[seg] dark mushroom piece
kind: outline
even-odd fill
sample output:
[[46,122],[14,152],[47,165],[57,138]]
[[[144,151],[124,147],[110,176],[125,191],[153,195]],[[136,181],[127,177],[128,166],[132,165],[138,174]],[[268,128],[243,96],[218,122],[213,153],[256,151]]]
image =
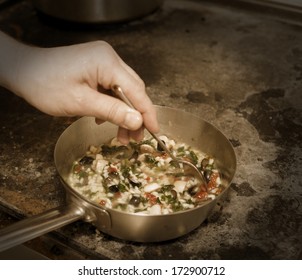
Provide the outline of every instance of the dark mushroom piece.
[[132,187],[140,187],[141,186],[141,182],[140,182],[134,178],[132,177],[130,178],[129,179],[129,183],[130,183]]
[[213,173],[212,170],[208,169],[207,168],[204,172],[204,176],[206,180],[207,183],[209,183],[212,173]]
[[107,175],[109,176],[105,178],[104,181],[105,185],[109,186],[116,185],[120,182],[120,178],[118,173],[116,172],[111,172]]
[[[164,150],[160,144],[158,142],[157,146],[157,150],[160,152],[164,152]],[[162,142],[165,146],[167,144],[162,140]]]
[[209,163],[209,159],[208,158],[204,158],[201,162],[201,166],[203,170],[204,169],[208,166]]
[[140,147],[140,152],[143,153],[154,154],[155,150],[156,149],[152,146],[148,144],[142,144]]
[[120,191],[119,188],[119,186],[117,185],[112,185],[108,187],[109,192],[114,193],[116,193]]
[[132,197],[129,202],[129,204],[134,205],[132,206],[138,207],[141,201],[141,197],[139,196],[132,196]]
[[177,197],[177,192],[173,189],[170,191],[173,199],[175,200]]
[[94,159],[93,157],[88,156],[84,156],[83,158],[79,160],[79,163],[82,165],[91,165],[93,163]]
[[188,193],[192,196],[193,196],[199,192],[201,191],[201,189],[200,185],[195,185],[193,186],[188,189]]

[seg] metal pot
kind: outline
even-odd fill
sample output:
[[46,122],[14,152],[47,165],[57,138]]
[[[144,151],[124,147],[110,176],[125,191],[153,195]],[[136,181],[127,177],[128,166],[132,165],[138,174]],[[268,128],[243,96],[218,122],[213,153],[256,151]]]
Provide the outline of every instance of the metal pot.
[[33,3],[38,10],[47,15],[64,20],[85,23],[100,23],[125,21],[135,19],[146,15],[152,12],[162,5],[163,0],[90,0],[33,0]]
[[186,234],[199,226],[207,217],[219,199],[225,195],[234,176],[236,167],[236,157],[232,146],[228,140],[219,130],[209,123],[191,114],[172,108],[156,106],[162,133],[173,138],[177,141],[181,141],[201,150],[215,158],[216,166],[220,171],[226,188],[217,198],[193,209],[165,215],[148,215],[133,213],[128,213],[106,208],[94,203],[83,197],[68,185],[67,178],[73,162],[84,155],[90,145],[98,145],[108,141],[117,135],[117,127],[110,123],[96,125],[93,117],[84,117],[76,121],[63,132],[57,142],[54,154],[55,164],[66,191],[67,199],[66,205],[16,223],[0,231],[0,251],[14,246],[80,219],[94,224],[100,231],[121,239],[140,242],[158,242],[173,239]]

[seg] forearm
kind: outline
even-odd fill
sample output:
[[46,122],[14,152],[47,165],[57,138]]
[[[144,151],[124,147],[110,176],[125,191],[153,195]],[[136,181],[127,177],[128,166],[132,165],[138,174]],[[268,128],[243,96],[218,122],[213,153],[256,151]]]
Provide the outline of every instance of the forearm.
[[22,65],[22,58],[26,54],[28,47],[25,45],[12,38],[0,31],[0,85],[12,91],[15,91],[18,79],[19,71]]

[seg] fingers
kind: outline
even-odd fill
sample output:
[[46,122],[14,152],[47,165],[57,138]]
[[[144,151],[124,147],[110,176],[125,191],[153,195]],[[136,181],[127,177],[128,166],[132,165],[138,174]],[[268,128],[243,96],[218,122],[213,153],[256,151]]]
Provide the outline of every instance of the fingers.
[[[137,111],[141,113],[143,118],[143,122],[146,128],[155,133],[159,130],[155,108],[152,102],[148,96],[145,89],[145,85],[141,78],[137,74],[134,70],[130,67],[115,53],[115,61],[111,62],[111,72],[112,74],[109,78],[99,77],[99,83],[106,87],[106,88],[110,88],[115,85],[120,86],[124,93],[133,105]],[[100,71],[99,71],[99,73],[105,73]]]
[[158,131],[158,125],[155,107],[153,105],[150,99],[146,93],[144,83],[140,80],[136,80],[135,75],[131,81],[128,76],[127,81],[124,81],[129,74],[128,70],[124,68],[124,73],[119,73],[119,79],[113,84],[119,85],[136,110],[140,112],[143,118],[143,122],[146,128],[150,130],[155,133]]
[[144,131],[143,127],[139,128],[138,130],[132,131],[119,127],[119,128],[118,132],[117,137],[120,143],[124,144],[128,144],[130,139],[132,139],[136,141],[140,141],[143,139],[144,135]]
[[[132,131],[129,130],[121,127],[119,127],[117,135],[119,142],[125,145],[126,145],[129,143],[130,139],[132,139],[139,142],[139,141],[143,140],[144,136],[144,131],[143,127],[139,128],[138,130]],[[96,118],[95,120],[96,124],[100,125],[100,124],[104,123],[104,121]]]
[[85,97],[85,100],[81,100],[80,104],[80,115],[88,115],[96,117],[96,123],[101,123],[101,121],[108,121],[113,123],[123,128],[130,130],[137,130],[142,127],[143,123],[143,118],[141,113],[127,106],[125,103],[118,99],[98,92],[88,87],[82,92]]

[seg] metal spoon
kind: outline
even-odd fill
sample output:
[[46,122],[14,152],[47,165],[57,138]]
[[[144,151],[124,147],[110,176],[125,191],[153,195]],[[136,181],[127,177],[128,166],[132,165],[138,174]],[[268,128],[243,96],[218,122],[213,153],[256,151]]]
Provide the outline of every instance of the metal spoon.
[[[181,167],[183,165],[188,167],[190,168],[187,168],[183,167],[185,172],[189,173],[190,171],[189,170],[193,171],[194,174],[198,176],[196,177],[199,178],[205,191],[209,191],[207,189],[207,184],[203,174],[200,171],[195,165],[188,161],[175,157],[172,153],[166,146],[162,140],[155,134],[150,131],[146,128],[146,129],[151,135],[158,143],[163,150],[171,157],[173,161],[178,163]],[[135,108],[128,98],[126,96],[119,85],[113,85],[112,90],[118,98],[119,98],[129,106],[130,108],[135,109]]]

